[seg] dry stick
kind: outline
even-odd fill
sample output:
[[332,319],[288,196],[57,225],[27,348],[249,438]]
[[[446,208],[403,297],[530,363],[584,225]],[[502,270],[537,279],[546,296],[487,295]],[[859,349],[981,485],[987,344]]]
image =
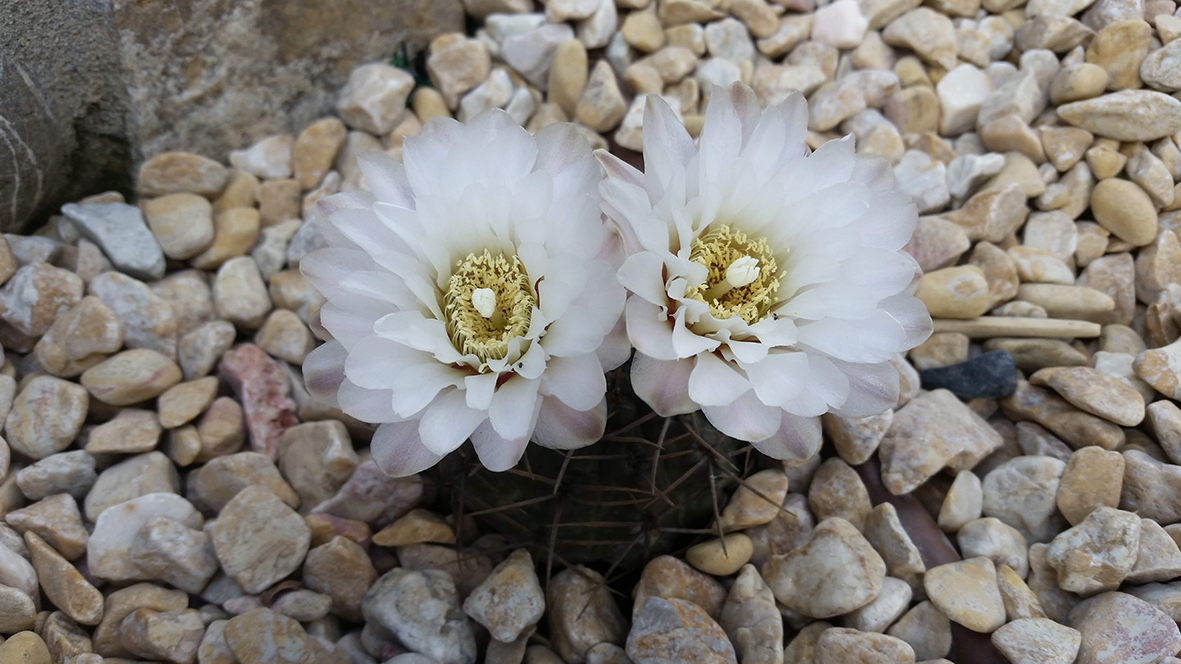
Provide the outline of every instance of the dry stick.
[[968,320],[934,319],[934,332],[950,332],[961,333],[974,338],[1011,337],[1054,338],[1091,338],[1100,336],[1102,328],[1099,324],[1087,321],[1066,319],[986,316]]
[[722,545],[724,556],[728,558],[728,554],[725,537],[725,532],[721,522],[720,515],[714,470],[712,462],[709,468],[709,475],[712,504],[715,520]]
[[665,438],[672,420],[671,417],[665,419],[658,437],[656,448],[654,453],[653,464],[650,482],[653,493],[659,493],[663,496],[664,494],[657,489],[656,483],[659,466],[660,456],[663,449]]

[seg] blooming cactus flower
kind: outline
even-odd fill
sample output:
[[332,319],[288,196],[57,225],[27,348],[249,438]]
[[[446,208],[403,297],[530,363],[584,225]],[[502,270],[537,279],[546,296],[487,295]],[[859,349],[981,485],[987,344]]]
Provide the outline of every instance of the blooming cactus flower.
[[896,404],[900,376],[889,360],[930,336],[932,324],[924,305],[907,291],[920,270],[903,250],[917,222],[916,208],[907,196],[893,190],[893,173],[883,158],[855,154],[852,138],[830,141],[810,155],[805,145],[808,106],[799,93],[762,112],[751,89],[738,83],[728,90],[714,88],[697,145],[662,99],[649,97],[643,124],[644,174],[602,150],[595,153],[608,172],[602,187],[605,211],[621,228],[628,256],[618,276],[630,292],[625,315],[628,335],[637,352],[631,367],[632,387],[660,416],[701,411],[716,428],[778,459],[803,460],[815,453],[821,442],[820,415],[829,411],[850,416],[875,415]]
[[500,110],[480,115],[466,125],[440,117],[427,123],[420,135],[404,140],[404,166],[382,154],[361,156],[360,165],[371,191],[339,194],[322,201],[317,214],[330,246],[303,258],[300,269],[328,300],[320,312],[321,324],[334,339],[311,352],[303,367],[310,392],[362,421],[380,423],[372,442],[373,458],[385,472],[401,477],[427,468],[470,438],[482,463],[494,471],[515,466],[530,439],[547,447],[572,450],[600,439],[606,420],[604,372],[624,363],[630,350],[619,322],[626,295],[614,276],[622,256],[617,234],[602,219],[597,188],[602,176],[585,138],[570,124],[551,125],[532,137]]

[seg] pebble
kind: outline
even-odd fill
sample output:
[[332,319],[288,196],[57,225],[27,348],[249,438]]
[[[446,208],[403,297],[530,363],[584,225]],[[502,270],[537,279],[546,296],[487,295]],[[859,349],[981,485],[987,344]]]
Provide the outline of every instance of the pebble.
[[212,287],[214,303],[219,316],[241,327],[248,329],[257,329],[262,326],[265,317],[272,307],[267,289],[255,261],[250,256],[239,256],[226,261],[218,271]]
[[833,627],[824,631],[817,641],[814,661],[818,664],[837,664],[857,662],[896,662],[900,664],[913,664],[915,657],[914,650],[903,640],[882,634],[868,633],[853,629]]
[[828,413],[822,416],[823,429],[828,435],[841,459],[851,465],[858,465],[868,460],[877,448],[893,421],[894,410],[890,409],[881,414],[858,418]]
[[1073,284],[1075,280],[1074,271],[1056,256],[1042,250],[1019,246],[1011,247],[1007,252],[1014,263],[1022,281],[1027,282],[1053,283],[1067,285]]
[[154,292],[145,283],[116,272],[106,272],[95,277],[89,284],[90,292],[119,317],[124,345],[128,348],[149,348],[169,357],[176,357],[177,321],[169,302]]
[[[912,198],[919,209],[920,213],[934,211],[942,208],[950,201],[950,195],[947,186],[946,168],[943,163],[937,160],[932,160],[930,156],[917,150],[908,150],[894,167],[894,172],[898,189]],[[887,104],[886,111],[887,118],[891,116],[891,107]]]
[[963,399],[1003,397],[1013,393],[1017,384],[1017,375],[1015,361],[1012,355],[1002,350],[984,353],[968,361],[950,366],[928,369],[920,373],[924,389],[947,389]]
[[813,618],[825,618],[847,613],[868,603],[879,593],[887,569],[884,561],[852,524],[840,518],[834,517],[820,522],[803,545],[786,554],[774,556],[764,566],[764,578],[778,600],[793,610]]
[[30,500],[37,501],[58,493],[67,493],[79,499],[85,496],[93,486],[97,478],[94,457],[81,450],[75,450],[51,455],[19,470],[16,474],[16,482],[21,492]]
[[686,561],[703,572],[716,576],[728,576],[735,573],[749,561],[753,553],[753,544],[750,538],[742,533],[733,533],[721,538],[712,539],[690,547],[685,554]]
[[290,397],[290,383],[282,367],[257,346],[250,344],[244,344],[222,355],[218,371],[235,392],[243,407],[253,449],[276,459],[278,455],[279,442],[285,430],[296,423],[294,403]]
[[191,380],[208,375],[222,355],[230,348],[236,337],[236,331],[232,323],[222,320],[205,322],[180,337],[178,343],[178,358],[185,380]]
[[211,513],[219,513],[242,490],[251,486],[263,486],[290,507],[295,508],[300,505],[300,498],[284,478],[268,456],[254,452],[241,452],[213,458],[189,475],[187,483],[187,496],[198,508]]
[[60,377],[74,377],[123,347],[123,328],[117,316],[98,298],[92,295],[84,298],[68,311],[60,315],[33,349],[39,364],[49,372]]
[[219,381],[214,377],[206,377],[191,381],[180,383],[170,388],[158,397],[157,406],[160,426],[169,429],[177,428],[192,421],[207,409],[217,395]]
[[918,395],[895,414],[893,424],[879,447],[883,481],[890,492],[897,496],[909,492],[946,467],[957,471],[970,468],[1001,445],[1002,439],[998,433],[949,391],[938,389]]
[[[576,105],[587,83],[588,73],[587,54],[586,47],[578,40],[572,39],[559,44],[555,51],[553,64],[550,71],[548,81],[547,100],[561,108],[568,117],[574,114]],[[629,15],[629,19],[641,13]],[[626,20],[623,27],[627,27]]]
[[9,661],[21,664],[51,664],[52,660],[49,651],[41,637],[31,631],[20,631],[12,636],[7,640],[0,644],[0,656],[5,662]]
[[68,494],[62,493],[39,501],[21,509],[12,511],[5,515],[6,522],[21,533],[32,531],[45,540],[67,560],[76,560],[86,552],[86,544],[89,534],[83,524],[81,514],[74,498]]
[[200,613],[194,609],[164,612],[141,608],[127,615],[120,628],[121,642],[130,653],[141,657],[167,660],[171,662],[191,662],[196,657],[205,629]]
[[[297,180],[291,179],[265,181],[259,186],[257,194],[259,207],[258,212],[259,224],[264,229],[286,222],[299,219],[301,212],[301,185]],[[251,208],[239,208],[246,211]]]
[[1181,575],[1181,550],[1168,532],[1157,523],[1149,519],[1142,519],[1135,563],[1124,579],[1130,583],[1166,582]]
[[788,493],[788,478],[779,470],[765,470],[748,477],[742,486],[737,489],[723,510],[715,529],[721,532],[731,532],[765,524],[774,520],[779,513],[779,507]]
[[1181,129],[1181,102],[1162,93],[1148,90],[1122,90],[1092,99],[1065,104],[1056,109],[1060,118],[1071,124],[1090,131],[1094,134],[1122,141],[1149,141],[1173,134]]
[[8,445],[15,451],[36,460],[43,459],[66,449],[73,441],[80,430],[88,412],[88,398],[85,390],[76,384],[48,376],[34,376],[15,397],[5,423],[5,432]]
[[279,444],[279,467],[306,507],[313,507],[335,495],[354,472],[360,462],[345,426],[339,421],[301,423],[288,429],[282,435]]
[[974,318],[983,314],[990,308],[988,283],[983,272],[975,266],[959,266],[937,270],[924,275],[921,280],[916,294],[925,304],[933,317],[944,318]]
[[21,267],[8,279],[0,290],[0,318],[18,332],[29,337],[35,337],[45,334],[51,327],[57,317],[68,311],[83,298],[83,282],[76,274],[42,263],[37,263]]
[[921,591],[922,585],[921,578],[926,568],[918,550],[899,520],[897,512],[892,504],[882,503],[873,509],[866,521],[865,537],[885,561],[889,575],[907,582],[914,591]]
[[528,627],[535,624],[542,618],[545,608],[545,596],[534,569],[532,558],[527,551],[520,549],[515,551],[494,569],[487,579],[471,593],[463,603],[463,611],[474,620],[487,628],[495,640],[503,642],[513,641]]
[[256,334],[255,342],[261,348],[273,356],[295,365],[301,365],[308,354],[315,346],[315,340],[310,331],[295,312],[285,309],[274,309]]
[[711,615],[716,615],[723,603],[726,596],[726,590],[711,577],[697,571],[681,560],[666,555],[656,557],[647,563],[634,590],[633,619],[642,609],[647,600],[652,597],[685,599],[702,607]]
[[1097,508],[1103,506],[1114,508],[1119,506],[1119,502],[1125,463],[1124,458],[1117,452],[1104,450],[1093,445],[1076,450],[1067,462],[1061,478],[1056,500],[1059,510],[1071,525],[1076,525]]
[[1126,165],[1126,171],[1129,178],[1138,185],[1147,193],[1155,206],[1160,207],[1171,207],[1174,202],[1174,185],[1173,174],[1169,167],[1158,157],[1150,151],[1145,149],[1133,154],[1129,159]]
[[846,615],[842,622],[843,626],[866,632],[882,633],[908,609],[913,592],[907,583],[899,579],[888,576],[883,581],[882,590],[874,600]]
[[808,509],[806,496],[800,494],[788,494],[783,504],[781,513],[766,525],[751,527],[742,532],[751,539],[753,549],[750,562],[761,568],[771,555],[786,553],[804,542],[814,526],[815,519]]
[[719,624],[729,636],[740,661],[752,664],[773,664],[783,661],[783,619],[776,605],[773,594],[754,565],[744,565],[730,590],[719,617]]
[[1167,400],[1160,400],[1149,405],[1147,409],[1147,417],[1150,428],[1169,459],[1175,463],[1181,456],[1181,408],[1171,401]]
[[[854,0],[839,0],[817,10],[813,18],[812,39],[840,49],[852,49],[861,44],[868,28],[868,22],[862,14],[858,3]],[[771,35],[756,35],[763,38]]]
[[957,473],[943,500],[937,519],[938,525],[944,532],[955,533],[970,521],[981,518],[983,497],[981,483],[978,477],[971,470],[964,470]]
[[[560,44],[575,37],[575,33],[568,25],[561,23],[548,23],[532,30],[506,38],[501,47],[501,58],[531,84],[540,89],[544,89],[548,82],[548,77],[554,54]],[[467,63],[459,67],[460,73],[466,73],[467,77],[474,78],[480,71],[471,69],[473,60],[482,68],[485,56],[474,56],[471,51],[464,56]],[[580,0],[594,11],[598,5],[597,0]],[[487,78],[488,71],[485,67],[477,83]],[[469,79],[461,76],[458,80],[466,84]],[[451,107],[455,109],[455,103],[448,102]],[[430,71],[430,59],[428,59],[428,71]],[[455,73],[448,73],[449,78]],[[448,50],[455,47],[449,45]],[[445,98],[447,93],[444,87]]]
[[1076,407],[1120,425],[1130,427],[1136,426],[1145,418],[1145,411],[1141,408],[1144,398],[1133,388],[1117,378],[1088,367],[1061,367],[1041,370],[1031,377],[1031,383],[1042,385],[1048,385],[1067,401]]
[[693,660],[715,664],[737,663],[734,648],[724,631],[701,607],[686,600],[654,598],[647,602],[635,618],[627,640],[626,650],[630,659],[637,664],[659,664],[664,662]]
[[470,624],[460,608],[460,600],[453,581],[448,574],[436,570],[417,571],[395,568],[380,578],[368,589],[363,602],[363,611],[367,623],[381,633],[394,637],[408,648],[431,657],[436,661],[454,664],[473,664],[476,660],[476,644]]
[[226,649],[240,662],[256,662],[260,664],[277,664],[317,662],[316,639],[310,638],[299,623],[288,617],[266,608],[258,608],[234,617],[224,624],[223,638]]
[[403,116],[409,94],[415,85],[414,77],[404,70],[384,63],[371,63],[356,67],[350,74],[347,83],[338,95],[335,109],[350,127],[378,135],[389,133]]
[[248,149],[230,151],[229,160],[233,168],[256,177],[271,180],[276,180],[291,177],[292,152],[295,138],[288,134],[277,134],[262,139],[256,142]]
[[216,197],[224,188],[229,174],[227,169],[221,164],[211,159],[188,152],[166,152],[154,156],[143,163],[137,177],[137,192],[143,196],[157,196],[181,192],[195,193],[210,198]]
[[205,250],[213,242],[214,234],[212,206],[208,199],[192,193],[176,193],[147,201],[142,205],[143,215],[152,233],[166,256],[173,259],[186,260]]
[[1063,529],[1062,518],[1056,512],[1056,496],[1065,463],[1052,457],[1018,457],[1000,464],[983,478],[983,511],[986,516],[994,517],[1015,528],[1030,542],[1046,542]]
[[918,603],[886,630],[887,634],[902,640],[911,646],[916,658],[923,658],[919,661],[936,660],[948,654],[952,644],[952,634],[950,621],[928,599]]
[[1002,599],[997,587],[996,570],[992,561],[985,557],[977,557],[957,562],[949,563],[928,569],[924,577],[924,588],[932,603],[951,620],[977,632],[989,634],[1005,623],[1005,612]]
[[1161,462],[1139,450],[1130,449],[1123,452],[1125,467],[1120,502],[1120,509],[1133,511],[1142,517],[1151,519],[1160,523],[1170,524],[1181,521],[1181,470],[1174,465]]
[[1119,238],[1137,246],[1148,245],[1155,240],[1157,232],[1155,207],[1147,194],[1135,183],[1115,178],[1109,178],[1100,181],[1094,188],[1091,195],[1091,205],[1096,221]]
[[809,506],[817,519],[822,521],[830,517],[839,517],[851,524],[859,530],[864,530],[865,519],[872,508],[867,489],[856,472],[843,459],[833,458],[824,462],[817,471],[809,488],[808,495]]
[[109,467],[99,475],[92,490],[86,494],[84,501],[84,513],[88,521],[95,522],[100,514],[110,507],[141,496],[156,493],[178,493],[180,481],[178,474],[171,462],[164,454],[154,451],[146,454],[135,456]]
[[955,67],[956,43],[954,26],[948,17],[928,8],[922,7],[909,11],[890,22],[882,33],[882,38],[887,44],[909,48],[919,55],[930,64],[939,66],[946,70],[951,70]]
[[169,358],[156,351],[147,349],[134,349],[121,352],[92,367],[82,374],[80,381],[93,397],[104,403],[116,406],[130,405],[158,396],[181,380],[181,369]]
[[1027,211],[1024,193],[1018,184],[1010,183],[987,188],[973,195],[962,208],[947,214],[947,218],[964,227],[970,239],[978,240],[983,239],[992,242],[1001,242],[1017,230],[1026,219]]
[[1162,394],[1175,400],[1181,399],[1181,371],[1173,367],[1181,367],[1181,339],[1161,348],[1151,349],[1143,352],[1137,356],[1133,366],[1137,375]]
[[1024,577],[1028,575],[1027,544],[1025,538],[1015,529],[994,518],[987,517],[974,520],[964,525],[957,534],[957,542],[964,558],[983,556],[992,560],[996,566],[1006,565],[1017,572],[1019,576]]
[[1100,505],[1078,524],[1056,536],[1046,554],[1046,561],[1057,571],[1059,585],[1065,590],[1088,596],[1117,588],[1131,569],[1135,561],[1140,531],[1140,519],[1135,514]]
[[975,127],[978,114],[981,106],[994,87],[990,79],[978,68],[970,64],[961,64],[950,71],[941,79],[936,87],[942,111],[940,122],[940,132],[945,135],[952,136],[958,135]]
[[[32,598],[21,590],[7,586],[0,586],[0,631],[6,634],[14,634],[20,631],[33,629],[37,612]],[[0,644],[0,653],[4,652],[2,644]]]
[[103,598],[101,593],[70,563],[35,533],[30,531],[25,533],[25,541],[30,553],[30,559],[37,574],[41,589],[52,603],[72,619],[86,625],[97,625],[101,619],[103,608]]
[[134,565],[132,554],[140,531],[155,518],[164,517],[192,529],[202,528],[204,520],[188,501],[172,493],[151,493],[132,497],[104,510],[94,519],[95,527],[87,542],[87,566],[89,573],[98,578],[113,581],[143,580],[147,577]]
[[558,654],[567,661],[581,661],[592,647],[604,642],[622,646],[628,635],[628,624],[619,610],[612,595],[604,585],[602,576],[590,569],[580,566],[574,566],[554,575],[547,585],[548,620],[550,637]]
[[116,267],[129,275],[146,279],[158,279],[164,276],[165,266],[163,251],[149,229],[139,208],[122,203],[92,203],[88,204],[68,204],[62,207],[62,212],[74,225],[83,236],[97,244]]
[[1052,81],[1049,89],[1051,100],[1056,106],[1097,97],[1104,92],[1110,79],[1107,70],[1095,64],[1086,62],[1068,65],[1061,68]]
[[1081,644],[1076,661],[1080,664],[1113,664],[1125,662],[1153,662],[1176,653],[1181,647],[1181,633],[1172,619],[1151,604],[1125,593],[1108,591],[1081,603],[1070,612],[1068,625],[1081,632]]
[[222,568],[248,593],[257,593],[266,589],[298,568],[307,552],[310,539],[310,531],[301,517],[265,486],[250,486],[239,492],[222,510],[209,529]]
[[332,598],[332,612],[347,620],[359,623],[362,617],[362,601],[369,586],[379,577],[363,547],[344,536],[335,536],[327,542],[311,549],[304,562],[302,579],[305,586]]
[[1003,626],[993,633],[991,637],[992,644],[1011,662],[1018,664],[1070,664],[1074,662],[1081,644],[1081,634],[1076,630],[1045,618],[1028,618],[1013,621]]
[[[1105,449],[1115,449],[1124,443],[1124,433],[1118,426],[1076,408],[1050,391],[1031,385],[1025,381],[1019,381],[1015,393],[1000,401],[1000,408],[1018,418],[1032,420],[1045,427],[1074,448],[1090,445],[1097,445]],[[1018,357],[1018,367],[1023,366],[1016,347],[1005,348]],[[1085,364],[1085,356],[1077,364]],[[1059,361],[1059,366],[1066,363]]]
[[297,137],[293,147],[291,160],[293,176],[306,191],[317,187],[331,168],[339,151],[347,138],[347,129],[342,121],[330,116],[307,125]]
[[[1157,89],[1171,92],[1181,90],[1181,44],[1174,39],[1163,46],[1149,53],[1140,66],[1139,74],[1145,83]],[[1165,23],[1171,22],[1166,18]],[[1158,33],[1162,30],[1158,26]]]

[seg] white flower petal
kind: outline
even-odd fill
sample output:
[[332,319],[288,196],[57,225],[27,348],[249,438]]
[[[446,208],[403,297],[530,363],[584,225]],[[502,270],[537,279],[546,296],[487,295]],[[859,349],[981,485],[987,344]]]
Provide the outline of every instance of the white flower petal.
[[659,415],[665,417],[694,412],[700,407],[689,395],[688,386],[690,376],[694,368],[694,359],[665,360],[653,359],[641,353],[636,353],[632,361],[630,378],[633,391]]
[[524,452],[529,440],[528,435],[513,439],[506,439],[497,434],[490,421],[485,421],[471,434],[471,440],[481,464],[488,469],[494,472],[503,472],[512,468],[517,464]]
[[332,340],[312,350],[305,359],[303,367],[303,376],[306,388],[313,397],[324,403],[338,408],[337,393],[345,377],[345,363],[348,353],[338,341]]
[[656,253],[643,251],[629,256],[620,268],[618,274],[618,279],[628,290],[652,304],[664,307],[668,307],[668,297],[665,289],[664,272],[664,262]]
[[685,167],[694,154],[693,141],[682,123],[663,98],[658,95],[652,95],[647,98],[644,110],[642,143],[643,144],[645,175],[654,179],[665,189],[674,178],[684,178]]
[[554,396],[575,410],[584,411],[594,407],[602,399],[606,389],[605,375],[597,357],[593,352],[578,356],[552,358],[542,379],[541,392],[549,396]]
[[779,407],[791,401],[803,390],[808,378],[808,359],[806,354],[801,352],[777,352],[769,354],[760,361],[748,363],[740,363],[754,389],[756,394],[764,404]]
[[358,155],[357,162],[368,186],[377,201],[409,208],[414,207],[414,196],[403,165],[395,160],[384,152],[374,152]]
[[595,351],[599,359],[600,365],[605,372],[611,372],[626,362],[632,356],[632,347],[627,335],[626,322],[623,318],[619,318],[614,328],[604,338],[598,349]]
[[672,344],[673,327],[670,319],[662,309],[645,301],[638,297],[629,297],[626,303],[626,322],[628,338],[637,351],[655,359],[664,360],[674,360],[679,357]]
[[721,343],[717,340],[700,335],[689,329],[686,323],[686,310],[682,308],[675,313],[672,335],[672,346],[678,357],[691,357],[699,354],[716,350]]
[[393,477],[407,477],[423,471],[435,465],[442,457],[433,453],[424,446],[418,436],[418,422],[413,420],[408,422],[381,424],[374,433],[371,445],[373,460],[384,473]]
[[376,390],[359,387],[346,379],[341,384],[337,393],[337,400],[342,412],[365,422],[376,423],[397,422],[405,420],[392,410],[392,392],[388,390]]
[[702,406],[723,406],[731,403],[752,388],[751,382],[730,363],[723,360],[712,353],[701,353],[695,357],[695,363],[688,382],[688,392],[693,401]]
[[394,312],[394,308],[391,304],[346,292],[339,292],[319,309],[321,325],[349,351],[361,339],[373,334],[376,321]]
[[462,445],[480,423],[488,418],[488,412],[471,409],[466,406],[464,391],[456,389],[449,389],[435,399],[425,410],[419,422],[418,432],[422,443],[429,451],[440,456],[445,455]]
[[749,391],[727,405],[702,407],[702,412],[713,426],[726,435],[747,442],[756,442],[765,440],[775,434],[781,424],[782,409],[767,406],[759,401],[753,391]]
[[484,374],[474,374],[466,376],[463,380],[465,395],[465,402],[468,407],[477,410],[488,410],[490,406],[500,375],[495,373],[488,373]]
[[607,411],[605,399],[588,411],[574,410],[553,397],[544,397],[540,402],[540,409],[533,432],[533,441],[545,447],[558,450],[568,450],[577,449],[593,444],[601,439],[605,428]]
[[894,365],[889,362],[874,364],[859,364],[847,363],[833,360],[834,365],[849,379],[849,394],[845,401],[833,410],[842,415],[849,417],[866,417],[879,414],[896,405],[900,391],[899,374]]
[[514,376],[498,387],[493,397],[488,413],[489,419],[498,434],[509,439],[515,439],[523,436],[528,437],[531,430],[540,384],[540,380],[531,380],[518,376]]
[[822,431],[820,417],[800,417],[784,412],[777,432],[765,440],[753,442],[754,447],[764,454],[775,459],[797,463],[805,461],[813,456],[819,451],[822,441]]

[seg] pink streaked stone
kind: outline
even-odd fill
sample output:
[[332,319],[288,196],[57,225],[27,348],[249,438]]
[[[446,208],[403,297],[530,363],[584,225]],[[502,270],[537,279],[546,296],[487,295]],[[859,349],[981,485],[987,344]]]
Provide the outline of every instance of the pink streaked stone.
[[298,423],[296,415],[296,404],[290,396],[290,385],[288,377],[282,366],[256,345],[247,343],[232,349],[224,354],[219,365],[219,373],[229,384],[242,403],[252,449],[277,461],[279,442],[286,429]]

